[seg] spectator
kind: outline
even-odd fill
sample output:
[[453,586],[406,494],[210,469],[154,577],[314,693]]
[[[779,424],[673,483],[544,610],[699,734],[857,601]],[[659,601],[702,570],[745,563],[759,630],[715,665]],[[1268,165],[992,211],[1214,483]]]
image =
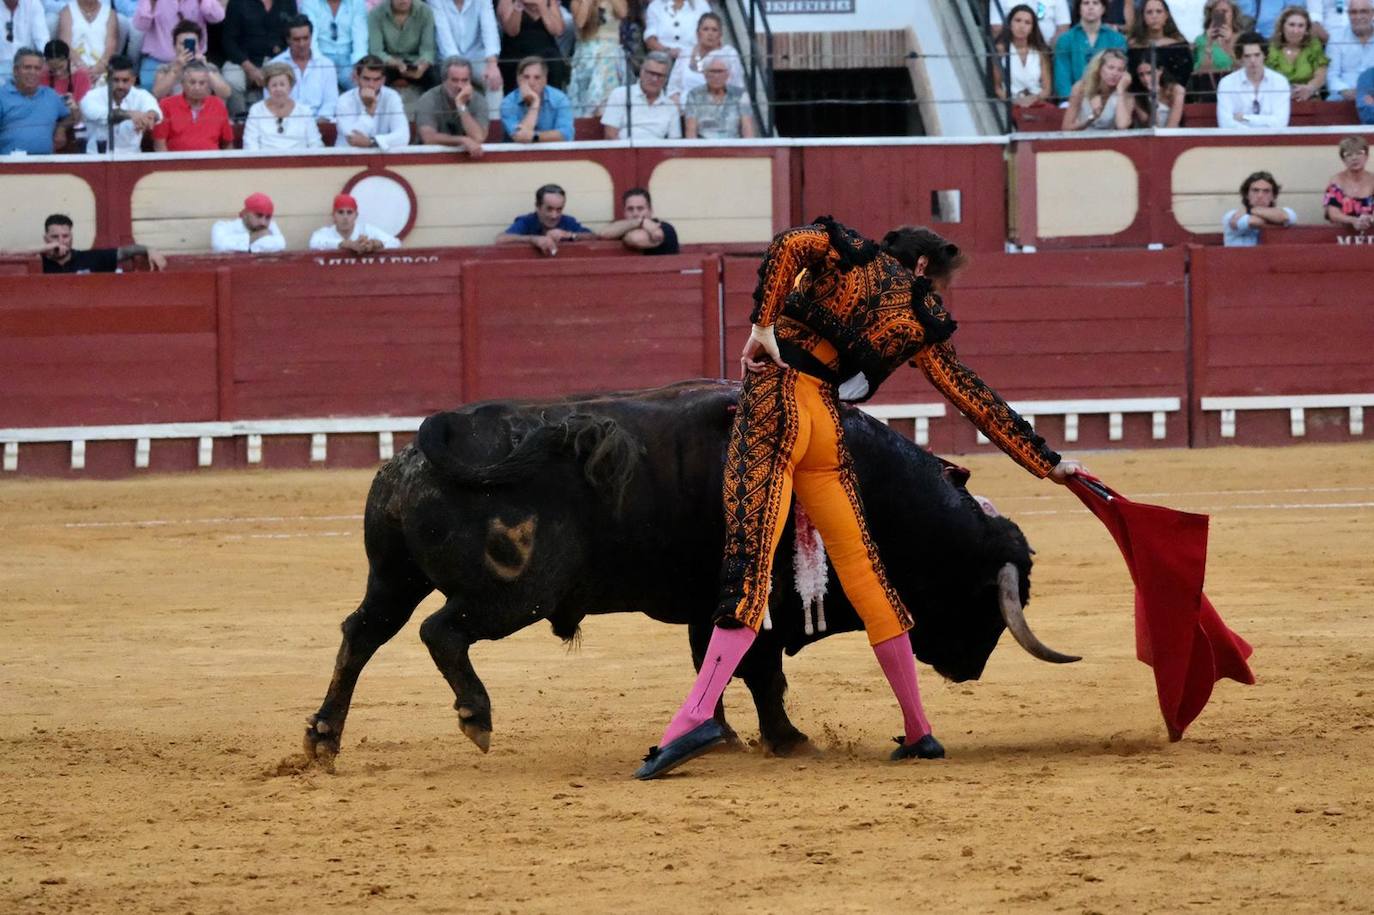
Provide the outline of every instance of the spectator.
[[1127,71],[1127,56],[1120,48],[1109,48],[1096,55],[1089,63],[1081,80],[1073,86],[1063,117],[1061,130],[1067,131],[1127,129],[1131,125],[1134,113],[1134,98],[1130,91],[1131,79]]
[[1346,168],[1331,177],[1323,202],[1326,221],[1336,224],[1349,226],[1359,233],[1364,233],[1374,226],[1374,175],[1367,171],[1368,143],[1362,136],[1350,136],[1343,139],[1339,145],[1339,154]]
[[1169,5],[1173,19],[1181,35],[1190,46],[1204,31],[1206,0],[1172,0]]
[[577,116],[591,117],[599,115],[603,104],[612,88],[625,82],[625,56],[621,48],[621,30],[628,11],[628,0],[572,0],[572,11],[577,40],[567,92]]
[[117,17],[109,0],[68,0],[58,17],[57,37],[70,49],[70,65],[74,71],[84,71],[87,80],[93,84],[105,74],[110,58],[118,51],[118,28]]
[[601,120],[606,140],[612,140],[624,137],[635,139],[673,139],[682,137],[681,115],[677,106],[668,96],[665,87],[672,61],[664,51],[651,51],[647,56],[636,83],[628,87],[618,87],[608,96]]
[[0,29],[0,88],[12,82],[15,56],[20,49],[43,48],[51,38],[41,0],[0,0],[0,16],[4,17],[3,25]]
[[426,3],[413,0],[385,0],[368,14],[369,40],[369,53],[382,59],[386,66],[386,85],[397,90],[424,90],[437,84],[434,68],[437,55],[434,13]]
[[313,113],[303,104],[296,102],[292,97],[292,91],[295,86],[295,72],[290,64],[274,61],[263,66],[267,96],[250,108],[243,132],[242,148],[249,151],[291,151],[323,147],[323,142]]
[[695,40],[695,32],[702,15],[711,11],[708,0],[651,0],[645,10],[644,42],[649,51],[665,51],[674,62],[679,56],[690,51]]
[[194,61],[203,65],[209,79],[211,93],[227,102],[233,91],[217,66],[206,59],[204,46],[201,36],[201,27],[191,21],[182,21],[176,25],[173,31],[173,46],[177,52],[172,61],[158,67],[149,88],[154,97],[160,99],[172,94],[180,93],[185,66]]
[[[166,260],[161,254],[136,243],[116,248],[94,249],[78,251],[73,248],[73,221],[64,214],[52,214],[45,219],[43,241],[40,253],[43,273],[85,274],[90,273],[112,273],[118,270],[120,262],[136,256],[146,256],[151,270],[160,271],[166,269]],[[127,67],[132,83],[132,66]]]
[[1276,28],[1281,13],[1292,0],[1242,0],[1243,11],[1247,14],[1251,14],[1251,25],[1250,30],[1262,35],[1272,34]]
[[354,67],[355,88],[341,95],[336,108],[337,132],[335,147],[378,148],[384,151],[409,144],[410,129],[400,94],[385,85],[385,64],[379,57],[369,54],[360,60]]
[[1291,208],[1276,206],[1280,188],[1272,174],[1266,171],[1260,171],[1247,176],[1240,188],[1242,207],[1230,210],[1223,217],[1223,242],[1226,247],[1255,246],[1259,244],[1262,230],[1287,227],[1297,223],[1297,215]]
[[1374,68],[1370,68],[1362,73],[1356,84],[1356,104],[1359,123],[1367,125],[1374,124]]
[[210,94],[210,78],[208,68],[198,62],[191,62],[182,68],[182,92],[160,99],[162,118],[153,130],[154,148],[158,151],[208,151],[232,146],[234,137],[225,103],[219,98]]
[[1291,87],[1283,76],[1265,67],[1266,47],[1263,38],[1256,32],[1246,32],[1235,41],[1242,63],[1242,69],[1223,78],[1218,85],[1216,110],[1218,126],[1224,129],[1262,129],[1288,126],[1291,102]]
[[1122,35],[1111,29],[1103,27],[1102,16],[1105,8],[1102,0],[1076,0],[1076,11],[1079,21],[1056,41],[1054,59],[1054,92],[1056,97],[1067,98],[1075,85],[1082,77],[1089,61],[1102,51],[1109,48],[1126,49],[1126,40]]
[[748,97],[742,89],[729,85],[730,71],[728,63],[722,58],[713,58],[707,63],[705,85],[693,89],[688,93],[685,108],[685,137],[692,139],[721,139],[754,138],[757,134]]
[[246,197],[238,218],[214,222],[212,227],[211,240],[211,250],[215,253],[270,253],[283,251],[286,247],[285,239],[272,217],[274,206],[270,197],[262,193],[253,193]]
[[40,84],[43,68],[43,57],[32,48],[20,48],[13,57],[13,82],[0,88],[0,156],[20,151],[30,154],[46,155],[64,147],[67,141],[67,129],[73,121],[76,111],[70,96],[65,102],[54,90]]
[[137,0],[111,0],[115,14],[118,34],[116,46],[118,51],[135,63],[136,70],[140,59],[144,33],[132,27],[132,20],[137,8]]
[[[569,70],[556,41],[563,33],[565,26],[558,0],[497,0],[496,17],[502,30],[500,71],[503,85],[515,86],[525,59],[532,56],[540,57],[545,65],[548,83],[561,92],[568,82]],[[510,61],[520,61],[513,67]]]
[[1181,85],[1187,85],[1193,66],[1193,52],[1175,22],[1169,4],[1164,0],[1144,0],[1128,36],[1128,69],[1133,75],[1138,72],[1137,65],[1142,59],[1148,60],[1153,68],[1166,70],[1170,79]]
[[91,88],[93,81],[84,67],[72,70],[68,47],[65,42],[55,38],[44,46],[43,51],[45,65],[40,84],[50,87],[62,97],[70,96],[79,105]]
[[541,57],[528,57],[518,63],[516,88],[502,100],[501,117],[507,141],[520,143],[571,141],[574,137],[573,113],[568,97],[558,89],[548,85],[548,67]]
[[117,55],[110,60],[106,83],[93,89],[81,102],[81,111],[89,132],[87,152],[105,152],[110,138],[110,122],[114,124],[113,151],[131,153],[141,151],[143,140],[163,117],[156,97],[146,90],[135,86],[135,70],[133,62],[127,57]]
[[[1002,28],[995,41],[995,48],[1002,57],[1009,77],[1011,98],[1018,107],[1027,107],[1047,103],[1052,83],[1050,50],[1043,36],[1043,28],[1036,28],[1035,11],[1025,3],[1012,7],[1007,16],[1007,23]],[[1008,98],[1008,88],[1003,77],[1003,63],[992,66],[996,96],[1004,100]],[[1041,4],[1047,10],[1049,5]]]
[[1327,50],[1330,61],[1327,83],[1329,91],[1334,98],[1353,99],[1355,95],[1355,85],[1362,73],[1374,66],[1374,16],[1374,7],[1369,0],[1349,0],[1348,14],[1348,25],[1332,34]]
[[473,81],[472,65],[467,59],[452,57],[444,60],[440,70],[442,79],[439,85],[428,91],[419,99],[415,111],[415,120],[421,144],[440,145],[460,148],[473,158],[482,156],[482,144],[486,138],[490,121],[484,92],[480,91]]
[[702,16],[697,28],[697,41],[690,51],[679,56],[673,64],[666,91],[675,104],[680,105],[691,90],[705,85],[705,68],[708,61],[723,58],[729,66],[729,84],[742,90],[746,89],[744,70],[738,52],[733,47],[723,44],[722,19],[714,13],[707,13]]
[[226,20],[226,12],[223,0],[139,0],[130,25],[143,34],[142,51],[143,56],[139,74],[139,84],[145,88],[153,87],[159,67],[170,64],[177,59],[179,45],[174,45],[177,26],[185,20],[196,27],[197,47],[203,49],[206,43],[206,25]]
[[651,196],[645,188],[636,187],[625,191],[622,196],[623,218],[611,224],[596,234],[600,238],[610,240],[620,240],[626,248],[647,255],[670,255],[679,253],[680,248],[676,231],[670,223],[657,219],[653,214]]
[[429,0],[435,16],[437,53],[444,59],[455,57],[469,60],[475,69],[479,61],[483,63],[482,71],[472,70],[470,78],[480,96],[487,91],[501,91],[503,84],[499,63],[501,48],[501,32],[496,22],[493,0]]
[[1347,23],[1345,10],[1348,0],[1306,0],[1306,8],[1311,18],[1313,34],[1325,44],[1333,32],[1338,31]]
[[[1034,10],[1028,4],[1026,8],[1031,10],[1033,20],[1038,23],[1038,31],[1042,40],[1040,46],[1052,47],[1060,36],[1070,28],[1070,17],[1068,0],[1043,0],[1036,3]],[[989,26],[1003,26],[998,32],[997,42],[1007,33],[1001,10],[1003,3],[999,1],[990,3],[989,14]],[[1014,16],[1017,7],[1013,7],[1007,14],[1008,21]]]
[[333,122],[339,94],[339,83],[333,63],[321,53],[316,53],[313,44],[314,28],[311,20],[306,15],[299,15],[288,24],[287,35],[288,50],[273,58],[271,62],[284,64],[291,68],[293,77],[291,98],[316,119],[323,122]]
[[237,116],[262,97],[266,81],[261,67],[284,50],[286,27],[299,14],[294,0],[229,0],[224,15],[222,42],[224,56],[223,75],[233,91],[228,103],[230,110]]
[[1233,0],[1209,0],[1205,13],[1207,25],[1206,30],[1194,40],[1194,74],[1190,85],[1196,92],[1210,96],[1215,93],[1218,83],[1223,76],[1235,69],[1234,38],[1242,32],[1242,20]]
[[[1158,72],[1148,59],[1142,58],[1134,64],[1135,82],[1138,91],[1133,115],[1136,126],[1145,127],[1178,128],[1181,123],[1186,95],[1184,87],[1167,67],[1159,67]],[[1154,118],[1150,114],[1153,105]]]
[[344,251],[360,256],[370,254],[379,250],[399,248],[402,244],[396,237],[370,224],[358,224],[358,205],[356,199],[350,195],[341,193],[334,198],[332,209],[333,224],[316,230],[310,238],[309,245],[310,250]]
[[[1124,34],[1129,32],[1134,23],[1137,3],[1133,0],[1103,0],[1104,6],[1102,21],[1103,25],[1109,29]],[[1081,11],[1076,8],[1071,16],[1071,21],[1074,25],[1081,21]]]
[[1319,98],[1325,83],[1329,60],[1320,41],[1312,32],[1312,24],[1309,13],[1300,7],[1288,7],[1280,16],[1266,59],[1266,67],[1290,80],[1292,100],[1298,102]]
[[593,233],[574,218],[564,213],[566,194],[562,187],[555,184],[546,184],[536,191],[536,211],[517,217],[509,227],[494,240],[498,244],[522,243],[531,245],[547,256],[556,256],[559,242],[571,242],[581,238],[595,237]]
[[333,64],[338,90],[343,91],[353,88],[352,74],[355,62],[369,52],[368,13],[367,0],[299,0],[299,11],[311,20],[316,51]]

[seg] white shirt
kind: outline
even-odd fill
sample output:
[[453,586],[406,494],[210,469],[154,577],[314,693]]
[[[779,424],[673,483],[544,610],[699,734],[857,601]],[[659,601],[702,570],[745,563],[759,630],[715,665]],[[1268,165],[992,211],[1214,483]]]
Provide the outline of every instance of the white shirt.
[[237,217],[233,219],[218,221],[213,224],[211,238],[211,250],[215,253],[266,253],[283,251],[286,247],[285,239],[275,221],[269,221],[269,233],[250,243],[250,234],[242,219]]
[[[1258,87],[1251,83],[1242,69],[1229,74],[1217,83],[1217,126],[1224,129],[1248,129],[1282,127],[1288,126],[1290,114],[1290,83],[1284,76],[1265,67],[1263,79]],[[1242,114],[1246,118],[1243,122],[1236,119],[1235,114]],[[1259,104],[1258,114],[1254,108],[1256,100]]]
[[1010,72],[1010,94],[1013,98],[1023,94],[1037,96],[1048,87],[1043,86],[1043,75],[1040,52],[1033,48],[1028,48],[1024,64],[1017,50],[1013,46],[1009,52]]
[[1369,36],[1362,44],[1347,25],[1331,32],[1326,49],[1330,61],[1327,80],[1327,88],[1333,94],[1346,90],[1353,90],[1361,73],[1374,66],[1374,35]]
[[627,121],[626,100],[626,86],[618,86],[608,96],[601,122],[603,126],[620,129],[620,138],[649,139],[676,139],[682,137],[680,110],[665,91],[660,92],[658,98],[651,104],[640,85],[636,82],[630,88],[629,131],[625,129]]
[[680,55],[674,63],[667,85],[667,94],[682,101],[691,90],[706,84],[704,73],[708,63],[716,58],[724,59],[729,66],[729,75],[727,84],[742,90],[746,89],[744,69],[738,52],[732,46],[725,45],[706,54],[693,67],[692,54],[690,50]]
[[114,14],[111,5],[107,2],[101,3],[94,21],[88,21],[75,0],[70,0],[66,6],[71,18],[71,38],[69,46],[70,64],[73,69],[92,66],[101,58],[105,50],[109,17]]
[[279,118],[267,108],[266,101],[262,100],[252,105],[247,114],[242,139],[242,149],[253,151],[278,151],[323,148],[323,142],[315,118],[304,104],[297,103],[289,116]]
[[1176,25],[1183,36],[1191,45],[1199,35],[1203,33],[1206,24],[1204,20],[1205,7],[1207,0],[1169,0],[1168,7]]
[[[0,85],[12,81],[14,55],[18,49],[28,47],[40,52],[51,37],[46,20],[46,13],[41,0],[20,0],[12,13],[5,3],[0,3]],[[12,21],[14,41],[6,41],[7,25]]]
[[[1223,217],[1223,241],[1225,246],[1257,246],[1260,241],[1261,230],[1269,225],[1266,221],[1252,216],[1246,213],[1237,220],[1237,225],[1233,228],[1231,224],[1232,217],[1239,212],[1238,208],[1228,211]],[[1287,218],[1285,225],[1292,226],[1298,221],[1295,211],[1287,207],[1281,207]]]
[[[1036,10],[1037,19],[1042,36],[1047,44],[1052,44],[1060,26],[1068,27],[1072,24],[1067,0],[1035,0],[1029,4]],[[992,4],[989,22],[993,25],[1001,25],[1003,21],[1001,13],[996,4]],[[1008,11],[1016,4],[1015,0],[1003,0],[1003,7]],[[993,37],[1001,33],[996,31]]]
[[674,0],[652,0],[645,13],[645,23],[644,40],[655,36],[665,48],[678,48],[684,53],[689,53],[696,42],[696,29],[701,15],[711,11],[709,0],[686,0],[680,9],[673,10]]
[[296,77],[289,96],[302,105],[318,119],[333,121],[339,96],[338,81],[335,65],[321,53],[312,52],[304,68],[299,67],[288,50],[270,60],[291,65]]
[[[333,224],[315,230],[309,241],[309,248],[313,250],[338,250],[344,238]],[[400,248],[401,242],[396,237],[372,225],[355,222],[354,228],[349,240],[356,240],[362,235],[381,242],[386,249]]]
[[1323,25],[1329,34],[1347,26],[1349,21],[1346,10],[1349,4],[1349,0],[1306,0],[1306,8],[1313,22]]
[[349,147],[348,136],[354,129],[376,139],[378,147],[383,150],[408,145],[410,140],[410,126],[405,114],[402,98],[396,91],[388,87],[382,87],[379,91],[373,114],[368,114],[356,87],[340,96],[336,109],[337,135],[335,147]]
[[480,80],[483,74],[485,58],[499,57],[501,38],[494,11],[493,0],[465,0],[460,11],[453,0],[425,0],[434,12],[437,49],[441,60],[451,56],[463,57],[472,64],[474,79]]
[[[97,141],[106,140],[109,135],[106,117],[109,112],[108,89],[106,84],[91,88],[79,104],[82,116],[88,127],[87,153],[97,152]],[[156,121],[162,121],[162,113],[158,100],[149,92],[136,86],[131,88],[123,100],[115,105],[115,111],[122,110],[132,112],[153,112]],[[115,125],[114,136],[114,150],[120,152],[141,152],[143,135],[130,120],[122,120]]]

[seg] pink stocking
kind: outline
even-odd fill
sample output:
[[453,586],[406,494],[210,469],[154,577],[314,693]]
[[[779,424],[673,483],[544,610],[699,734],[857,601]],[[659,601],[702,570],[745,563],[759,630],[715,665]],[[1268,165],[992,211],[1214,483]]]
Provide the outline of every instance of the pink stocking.
[[713,632],[705,657],[695,682],[686,699],[671,721],[659,745],[664,746],[704,723],[713,716],[718,702],[737,667],[756,637],[756,632],[747,626],[729,629],[716,626]]
[[916,670],[911,643],[908,636],[904,633],[873,646],[873,650],[903,712],[906,744],[914,743],[932,730],[925,714],[921,702]]

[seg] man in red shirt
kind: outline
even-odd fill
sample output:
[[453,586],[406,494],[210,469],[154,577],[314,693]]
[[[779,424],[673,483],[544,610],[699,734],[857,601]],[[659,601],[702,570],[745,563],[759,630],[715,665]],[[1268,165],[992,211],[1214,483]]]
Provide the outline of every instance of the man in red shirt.
[[164,118],[153,129],[154,147],[156,151],[188,151],[215,150],[232,146],[233,134],[224,102],[211,94],[209,73],[204,64],[193,62],[185,65],[182,77],[182,94],[164,97],[160,102]]

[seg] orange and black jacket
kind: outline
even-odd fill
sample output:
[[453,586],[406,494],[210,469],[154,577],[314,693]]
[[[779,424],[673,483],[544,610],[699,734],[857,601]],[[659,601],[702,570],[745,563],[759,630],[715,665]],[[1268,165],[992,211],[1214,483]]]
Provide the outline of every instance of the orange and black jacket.
[[862,371],[869,385],[863,401],[873,396],[883,381],[906,362],[921,369],[938,390],[1009,456],[1036,476],[1045,477],[1061,459],[1028,424],[971,370],[960,362],[949,340],[957,326],[924,276],[917,276],[872,241],[825,216],[814,224],[783,232],[771,244],[760,269],[751,321],[761,326],[774,325],[781,355],[790,366],[836,385]]

